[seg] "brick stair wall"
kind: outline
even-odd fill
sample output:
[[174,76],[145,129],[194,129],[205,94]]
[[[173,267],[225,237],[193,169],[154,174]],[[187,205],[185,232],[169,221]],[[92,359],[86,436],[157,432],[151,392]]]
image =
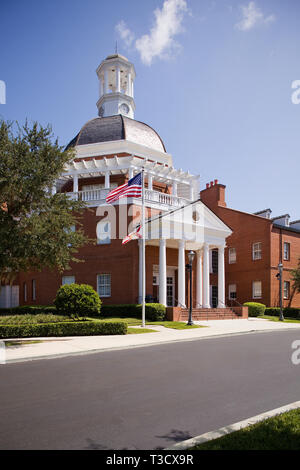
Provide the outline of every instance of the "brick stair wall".
[[[239,319],[242,317],[235,313],[232,309],[228,308],[222,308],[208,309],[202,308],[200,309],[193,309],[192,315],[192,319],[196,321],[205,320],[211,320],[232,319]],[[183,321],[188,321],[189,310],[187,309],[181,309],[180,320]]]

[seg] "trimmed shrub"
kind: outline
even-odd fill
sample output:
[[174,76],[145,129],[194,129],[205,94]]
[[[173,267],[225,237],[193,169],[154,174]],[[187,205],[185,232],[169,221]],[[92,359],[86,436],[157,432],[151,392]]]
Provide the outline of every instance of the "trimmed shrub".
[[123,335],[127,334],[127,326],[126,322],[77,321],[43,324],[11,325],[0,325],[0,338],[16,338],[39,337],[52,337],[75,336],[115,335]]
[[[289,318],[300,319],[300,308],[286,307],[284,308],[283,309],[283,313],[284,317]],[[265,314],[268,315],[279,316],[280,314],[280,308],[278,307],[268,307],[267,309],[266,307]]]
[[280,312],[280,308],[276,307],[267,307],[265,310],[265,315],[275,316],[279,316]]
[[242,305],[249,307],[248,308],[248,316],[251,317],[256,317],[259,315],[263,315],[265,311],[266,307],[264,304],[253,302],[247,302]]
[[287,307],[283,309],[283,313],[286,318],[291,318],[300,319],[300,308]]
[[57,311],[55,306],[32,306],[28,305],[30,306],[21,306],[10,308],[0,308],[0,316],[3,315],[24,315],[31,314],[29,315],[46,314],[57,314]]
[[98,316],[100,313],[102,303],[99,296],[91,286],[84,284],[67,284],[62,286],[58,289],[56,297],[54,301],[58,314],[78,317],[91,316]]
[[[122,318],[131,317],[141,319],[142,315],[142,304],[120,304],[118,305],[102,305],[101,310],[101,317],[107,318],[108,317],[113,317]],[[145,307],[145,315],[147,320],[152,321],[164,321],[166,314],[166,307],[161,304],[155,303],[148,303]]]

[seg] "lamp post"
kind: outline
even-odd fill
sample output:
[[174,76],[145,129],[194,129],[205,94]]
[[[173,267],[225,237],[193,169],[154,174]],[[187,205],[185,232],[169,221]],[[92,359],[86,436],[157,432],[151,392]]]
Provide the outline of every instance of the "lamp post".
[[188,255],[189,264],[186,265],[186,269],[187,268],[189,272],[190,282],[190,298],[189,315],[187,325],[193,325],[192,316],[192,304],[193,300],[192,291],[192,269],[193,261],[195,256],[195,252],[194,251],[190,251],[189,250]]
[[279,290],[280,308],[280,314],[279,321],[284,321],[283,308],[282,289],[282,280],[283,264],[280,262],[278,265],[278,269],[279,271],[277,277],[278,275],[279,285]]

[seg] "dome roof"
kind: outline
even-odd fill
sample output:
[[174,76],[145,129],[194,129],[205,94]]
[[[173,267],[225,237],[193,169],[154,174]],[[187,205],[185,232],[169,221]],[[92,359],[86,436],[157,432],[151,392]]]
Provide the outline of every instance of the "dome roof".
[[68,145],[66,149],[82,145],[121,140],[127,140],[153,149],[162,152],[166,152],[164,144],[162,140],[155,130],[146,124],[124,116],[122,115],[116,115],[112,116],[95,118],[87,122],[76,136]]

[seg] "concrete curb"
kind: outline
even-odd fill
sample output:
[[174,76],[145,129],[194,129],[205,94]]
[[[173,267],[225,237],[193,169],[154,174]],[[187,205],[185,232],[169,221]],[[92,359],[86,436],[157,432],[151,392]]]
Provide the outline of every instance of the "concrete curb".
[[168,344],[182,342],[189,342],[201,340],[205,340],[228,337],[244,335],[268,333],[287,331],[291,332],[294,328],[283,328],[276,330],[254,330],[242,332],[236,332],[219,334],[202,337],[186,338],[179,338],[148,343],[142,344],[138,344],[119,346],[114,346],[105,348],[101,348],[86,350],[80,350],[72,352],[64,352],[55,354],[36,356],[11,359],[6,360],[6,364],[11,364],[15,363],[33,361],[38,360],[63,358],[67,357],[76,356],[104,352],[118,351],[122,350],[139,348],[144,347],[148,347]]
[[174,444],[174,445],[164,449],[165,450],[177,450],[177,451],[190,449],[190,448],[203,443],[208,442],[242,429],[248,427],[246,426],[252,425],[288,411],[300,408],[300,401],[297,401],[279,408],[274,409],[239,422],[233,424],[219,429],[211,432],[206,433],[184,441]]

